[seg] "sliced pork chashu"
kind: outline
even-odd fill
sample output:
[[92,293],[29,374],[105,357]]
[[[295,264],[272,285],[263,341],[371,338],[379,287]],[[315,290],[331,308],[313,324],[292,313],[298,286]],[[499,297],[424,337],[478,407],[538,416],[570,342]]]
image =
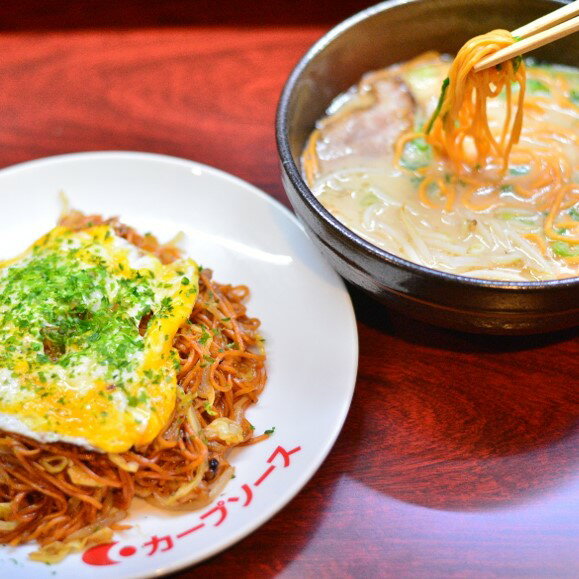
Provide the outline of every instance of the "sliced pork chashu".
[[335,115],[325,120],[319,128],[315,148],[317,159],[317,174],[326,174],[338,168],[371,164],[376,161],[383,161],[392,156],[395,144],[400,135],[414,127],[415,101],[406,83],[398,77],[390,76],[383,78],[374,78],[372,84],[364,84],[367,88],[348,103]]

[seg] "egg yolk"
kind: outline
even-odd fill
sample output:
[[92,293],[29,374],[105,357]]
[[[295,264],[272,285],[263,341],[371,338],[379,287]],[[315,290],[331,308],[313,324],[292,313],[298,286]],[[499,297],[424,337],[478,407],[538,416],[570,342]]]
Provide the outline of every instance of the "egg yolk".
[[101,225],[77,231],[58,226],[15,259],[0,263],[0,429],[17,431],[47,442],[72,442],[105,452],[121,452],[152,441],[170,420],[175,406],[179,357],[172,344],[179,327],[188,319],[198,294],[198,266],[192,259],[180,259],[166,266],[153,255],[140,250],[117,235],[111,226]]

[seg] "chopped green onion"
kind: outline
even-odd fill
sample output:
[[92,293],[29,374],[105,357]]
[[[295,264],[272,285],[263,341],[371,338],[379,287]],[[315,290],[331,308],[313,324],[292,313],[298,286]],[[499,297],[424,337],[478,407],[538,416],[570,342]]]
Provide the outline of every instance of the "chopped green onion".
[[434,123],[440,112],[451,80],[447,77],[442,84],[441,91],[437,105],[435,111],[434,111],[426,128],[425,133],[429,134],[432,129]]
[[405,145],[401,160],[401,164],[406,168],[411,170],[415,170],[429,165],[432,159],[432,150],[429,144],[424,139],[419,137],[410,141]]
[[379,199],[376,195],[372,193],[368,193],[361,198],[359,202],[362,207],[368,207],[374,204],[379,201]]
[[527,81],[527,89],[532,93],[537,93],[550,94],[550,90],[548,86],[540,80],[529,78]]
[[562,257],[572,257],[579,256],[579,246],[570,244],[566,242],[562,241],[556,241],[551,244],[551,247],[554,253]]
[[515,176],[520,176],[527,175],[530,171],[530,166],[528,165],[514,165],[510,167],[509,171],[510,175]]

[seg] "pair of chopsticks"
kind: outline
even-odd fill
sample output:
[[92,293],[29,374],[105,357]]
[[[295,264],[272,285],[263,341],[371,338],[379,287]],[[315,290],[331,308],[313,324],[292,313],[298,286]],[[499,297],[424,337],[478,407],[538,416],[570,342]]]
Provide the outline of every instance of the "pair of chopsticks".
[[474,70],[477,72],[496,65],[578,31],[579,27],[579,0],[575,1],[513,31],[512,35],[520,40],[512,45],[500,50],[479,62],[474,66]]

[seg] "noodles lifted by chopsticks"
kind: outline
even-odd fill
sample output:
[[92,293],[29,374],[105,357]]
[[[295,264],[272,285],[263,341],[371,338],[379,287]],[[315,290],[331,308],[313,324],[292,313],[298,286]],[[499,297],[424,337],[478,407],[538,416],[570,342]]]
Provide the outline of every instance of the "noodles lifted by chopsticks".
[[[564,134],[560,138],[561,129],[552,126],[544,116],[542,102],[536,97],[526,102],[526,65],[520,57],[478,72],[474,72],[475,65],[489,55],[518,41],[508,31],[498,29],[469,40],[460,50],[450,66],[448,78],[444,81],[437,106],[423,131],[403,134],[397,143],[395,159],[399,167],[406,144],[417,139],[422,139],[454,166],[455,174],[444,182],[436,170],[431,175],[431,166],[416,170],[422,180],[418,188],[421,203],[429,207],[436,207],[427,195],[428,188],[438,187],[445,211],[450,211],[457,203],[473,211],[483,211],[506,204],[502,199],[502,193],[511,189],[523,205],[529,200],[545,212],[543,231],[545,239],[572,245],[579,243],[577,235],[578,222],[568,219],[568,211],[577,204],[579,185],[571,179],[574,169],[556,149],[551,151],[544,137],[559,138],[577,144],[577,136]],[[507,183],[505,179],[511,156],[517,161],[528,163],[534,178],[524,186]],[[505,113],[501,129],[492,126],[487,113],[487,100],[504,96]],[[527,142],[519,144],[522,135],[524,114],[535,117],[542,131],[534,130],[527,138]],[[577,263],[576,251],[562,246],[561,256],[570,264]],[[543,254],[547,253],[544,239],[536,234],[529,234],[525,238],[536,243]],[[476,200],[478,193],[483,192],[484,200],[482,204]],[[567,109],[570,103],[564,102],[562,106]],[[494,191],[494,195],[488,195],[489,189]],[[456,192],[466,187],[466,191]]]
[[566,65],[525,62],[520,57],[475,73],[476,65],[500,50],[518,42],[507,30],[495,30],[467,41],[453,60],[433,51],[364,75],[356,85],[332,101],[326,117],[318,121],[307,142],[301,158],[303,177],[317,198],[337,218],[367,240],[396,255],[425,266],[460,275],[508,281],[529,281],[578,276],[579,258],[579,180],[577,123],[579,118],[579,71]]
[[[518,142],[521,134],[526,81],[525,65],[520,57],[497,66],[475,73],[474,66],[487,56],[517,42],[508,31],[498,29],[471,39],[460,49],[450,68],[448,77],[444,82],[439,103],[426,128],[426,133],[430,135],[429,142],[459,167],[466,165],[473,166],[487,164],[489,156],[501,160],[503,173],[507,169],[509,156],[514,144]],[[496,97],[505,89],[506,113],[500,136],[496,139],[490,128],[487,113],[487,99]],[[465,146],[470,139],[476,151],[475,159],[470,158]],[[513,85],[518,85],[518,96],[516,96],[516,107],[513,115]]]
[[[221,285],[211,280],[211,270],[201,269],[199,295],[187,322],[181,326],[173,342],[180,359],[177,402],[172,419],[161,433],[148,445],[118,454],[104,454],[66,443],[42,443],[18,434],[0,431],[0,543],[14,545],[36,540],[42,547],[30,558],[48,563],[58,562],[69,553],[90,545],[110,541],[113,531],[128,528],[117,523],[126,517],[133,497],[138,496],[164,509],[197,509],[212,501],[232,477],[233,471],[225,456],[232,447],[255,443],[268,435],[253,437],[253,427],[244,416],[246,409],[256,401],[265,384],[266,376],[263,341],[258,332],[260,321],[247,316],[244,302],[250,294],[246,286]],[[61,219],[61,224],[76,230],[102,223],[112,224],[118,234],[137,246],[153,253],[164,263],[170,263],[180,255],[173,245],[160,245],[152,235],[143,236],[115,220],[104,221],[100,216],[86,216],[72,211]]]

